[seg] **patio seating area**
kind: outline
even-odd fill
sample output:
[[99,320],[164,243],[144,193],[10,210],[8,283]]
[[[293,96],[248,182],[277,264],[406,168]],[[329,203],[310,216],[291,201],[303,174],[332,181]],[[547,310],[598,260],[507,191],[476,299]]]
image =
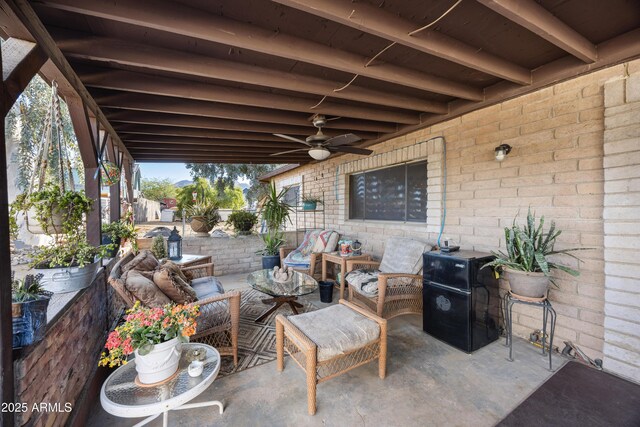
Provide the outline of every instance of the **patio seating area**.
[[[423,426],[640,426],[640,2],[627,0],[142,0],[123,2],[100,0],[0,0],[0,96],[3,116],[0,185],[0,426],[247,426]],[[178,167],[193,180],[172,174]]]

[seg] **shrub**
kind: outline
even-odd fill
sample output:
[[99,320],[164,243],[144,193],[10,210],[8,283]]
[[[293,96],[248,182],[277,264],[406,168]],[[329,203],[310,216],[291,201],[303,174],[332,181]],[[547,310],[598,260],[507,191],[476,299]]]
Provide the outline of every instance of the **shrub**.
[[250,234],[252,230],[258,222],[258,218],[257,214],[243,210],[242,210],[232,212],[232,213],[227,220],[227,224],[231,225],[235,229],[237,233],[243,235]]

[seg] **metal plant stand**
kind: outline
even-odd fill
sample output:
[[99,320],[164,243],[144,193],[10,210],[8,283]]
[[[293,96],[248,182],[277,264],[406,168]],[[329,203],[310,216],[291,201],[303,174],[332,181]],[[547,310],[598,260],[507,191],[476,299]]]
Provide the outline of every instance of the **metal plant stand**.
[[[506,341],[505,345],[509,345],[509,355],[508,360],[513,362],[512,352],[513,354],[512,337],[512,321],[513,317],[512,312],[514,304],[521,304],[539,307],[543,308],[543,332],[541,340],[542,342],[542,356],[548,353],[549,363],[549,370],[553,372],[552,365],[552,356],[553,340],[554,336],[556,319],[557,315],[550,301],[546,298],[536,301],[529,301],[520,299],[509,292],[504,295],[506,337]],[[549,351],[546,351],[547,323],[550,318]]]

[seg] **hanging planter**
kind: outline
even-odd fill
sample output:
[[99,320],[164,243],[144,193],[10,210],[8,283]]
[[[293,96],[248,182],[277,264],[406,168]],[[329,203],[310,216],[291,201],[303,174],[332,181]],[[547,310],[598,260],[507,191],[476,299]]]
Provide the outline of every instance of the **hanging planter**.
[[32,208],[27,211],[25,215],[25,223],[28,231],[32,234],[41,235],[41,234],[48,235],[63,234],[64,216],[60,213],[56,211],[52,212],[48,219],[42,222],[39,222],[36,210]]
[[111,162],[107,161],[101,161],[101,173],[102,183],[106,186],[112,186],[120,182],[121,176],[121,169],[115,164]]

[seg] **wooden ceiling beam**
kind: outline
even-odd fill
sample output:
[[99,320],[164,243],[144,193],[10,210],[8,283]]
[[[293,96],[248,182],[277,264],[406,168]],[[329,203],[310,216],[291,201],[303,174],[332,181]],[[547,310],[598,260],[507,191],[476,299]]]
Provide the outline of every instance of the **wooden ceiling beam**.
[[274,56],[316,65],[404,86],[465,99],[479,101],[484,98],[481,90],[468,85],[418,71],[378,61],[374,66],[367,66],[370,58],[276,31],[261,28],[255,25],[223,17],[198,9],[166,0],[139,0],[134,2],[118,3],[99,1],[75,0],[44,0],[40,2],[50,7],[152,29],[192,38],[250,50]]
[[[88,67],[82,64],[74,64],[74,68],[87,87],[182,98],[221,103],[302,112],[309,114],[321,114],[387,122],[409,124],[419,123],[420,119],[417,113],[388,110],[382,110],[377,108],[342,104],[326,100],[320,103],[321,98],[310,99],[277,94],[253,90],[230,87],[196,81],[192,81],[121,70],[96,67]],[[442,104],[441,108],[436,112],[443,113],[447,111],[446,105]]]
[[[116,123],[132,123],[148,125],[164,125],[195,128],[225,130],[246,132],[269,133],[271,134],[278,133],[307,136],[315,133],[316,129],[312,126],[305,127],[288,125],[274,124],[236,120],[219,119],[175,114],[142,112],[129,110],[116,110],[105,108],[104,113],[111,122]],[[349,131],[347,130],[326,129],[325,135],[335,136]]]
[[448,112],[446,104],[408,96],[374,90],[358,86],[357,82],[338,92],[348,81],[339,82],[234,62],[181,51],[155,47],[114,38],[99,37],[83,33],[51,28],[50,31],[67,57],[136,67],[151,72],[155,70],[181,74],[187,76],[195,76],[272,88],[362,102],[377,105],[441,114]]
[[478,0],[480,3],[534,33],[586,63],[592,63],[597,60],[598,54],[596,46],[584,37],[533,0]]
[[126,145],[163,146],[169,145],[184,146],[208,146],[243,147],[288,148],[299,148],[304,146],[304,145],[283,139],[276,141],[234,140],[214,139],[192,138],[153,136],[144,136],[130,135],[122,134],[123,141]]
[[425,30],[413,36],[409,34],[421,26],[388,12],[381,8],[362,2],[346,2],[339,0],[272,0],[278,3],[360,30],[428,54],[520,84],[526,85],[531,83],[531,71],[504,59],[462,42],[437,31]]
[[[20,33],[28,32],[38,46],[57,68],[64,78],[71,86],[82,101],[102,125],[110,135],[116,144],[122,144],[118,136],[113,128],[80,80],[67,60],[27,0],[2,0],[2,6],[3,12],[13,23],[20,22],[19,26],[24,28]],[[127,155],[126,149],[122,146],[123,152]]]
[[[252,121],[268,123],[287,124],[310,127],[310,131],[314,130],[307,114],[288,112],[279,110],[217,103],[162,96],[122,92],[117,92],[95,89],[91,93],[101,107],[140,111],[144,111],[226,119]],[[397,125],[388,123],[342,118],[341,119],[328,121],[325,127],[343,129],[382,132],[392,132],[397,130]],[[413,124],[420,123],[414,120]]]
[[48,58],[44,51],[33,42],[15,38],[9,38],[2,43],[2,82],[4,86],[2,105],[3,117],[9,111],[19,96],[30,82],[33,77],[42,67]]
[[182,137],[196,139],[220,139],[243,140],[266,141],[281,141],[283,139],[272,134],[262,134],[254,132],[242,132],[218,130],[186,128],[182,127],[162,126],[127,124],[114,125],[114,126],[123,140],[132,137],[142,138],[151,137],[161,137],[165,136]]
[[234,156],[222,156],[213,154],[211,155],[193,154],[167,153],[169,154],[145,153],[137,153],[132,154],[136,161],[154,161],[163,160],[169,162],[207,163],[239,163],[262,164],[273,164],[302,163],[312,161],[308,154],[296,155],[272,156],[262,155],[256,156],[239,153]]

